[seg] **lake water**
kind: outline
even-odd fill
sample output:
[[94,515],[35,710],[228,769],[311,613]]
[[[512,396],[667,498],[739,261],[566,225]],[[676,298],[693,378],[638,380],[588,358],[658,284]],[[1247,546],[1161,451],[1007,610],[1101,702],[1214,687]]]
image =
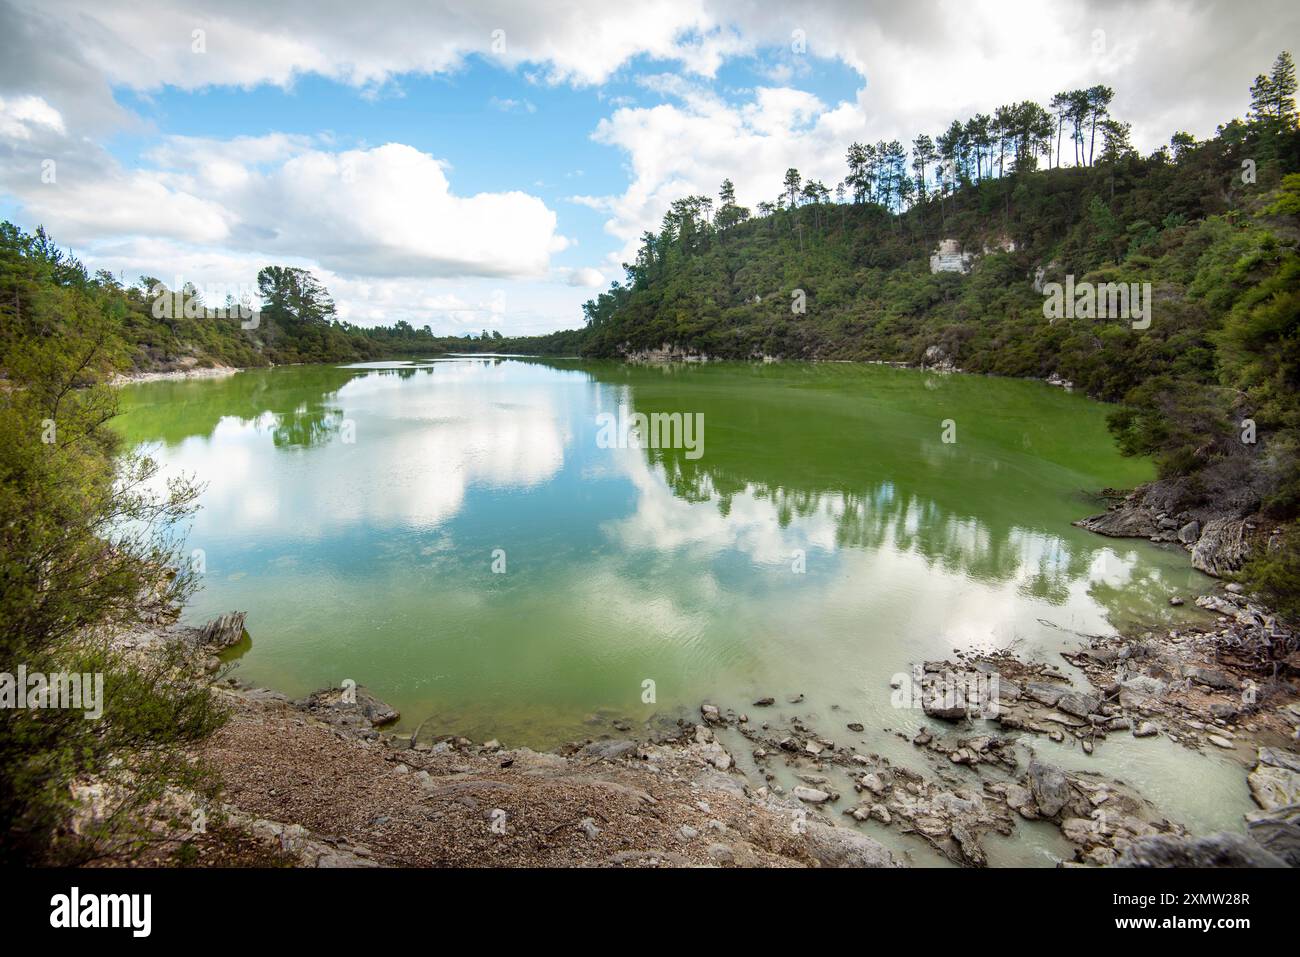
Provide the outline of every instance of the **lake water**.
[[[1086,534],[1069,523],[1101,508],[1091,492],[1150,479],[1150,464],[1119,457],[1105,429],[1105,407],[1040,383],[839,364],[632,366],[612,363],[468,358],[349,367],[299,367],[243,372],[227,379],[145,383],[124,388],[120,427],[130,442],[149,446],[169,469],[195,473],[207,486],[188,541],[206,566],[190,619],[246,610],[252,646],[239,658],[239,676],[295,696],[351,678],[399,708],[408,729],[427,717],[438,731],[542,747],[610,731],[609,721],[659,721],[695,713],[704,699],[744,711],[760,695],[806,694],[799,715],[817,714],[840,737],[846,720],[867,725],[856,746],[911,761],[910,746],[880,729],[912,731],[928,719],[890,706],[890,676],[963,647],[1003,648],[1064,665],[1055,653],[1089,635],[1195,619],[1201,612],[1167,605],[1171,593],[1192,597],[1210,587],[1179,550]],[[1224,759],[1114,736],[1091,758],[1044,740],[1034,747],[1063,764],[1117,772],[1189,824],[1238,827],[1248,804],[1239,770]],[[681,413],[703,417],[699,448],[646,449],[608,439],[621,406],[626,414]]]

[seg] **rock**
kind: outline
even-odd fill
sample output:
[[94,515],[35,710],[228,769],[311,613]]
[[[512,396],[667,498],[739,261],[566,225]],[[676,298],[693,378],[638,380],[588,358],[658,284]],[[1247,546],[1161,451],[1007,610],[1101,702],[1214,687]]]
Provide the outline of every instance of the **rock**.
[[1017,784],[1009,783],[1003,786],[1003,795],[1009,807],[1026,817],[1036,817],[1036,809],[1033,805],[1033,796],[1029,790]]
[[860,779],[859,784],[865,789],[876,795],[883,794],[886,789],[885,784],[878,774],[874,773],[867,773]]
[[1184,605],[1185,603],[1184,599],[1177,596],[1171,596],[1168,600],[1169,605],[1175,607]]
[[1031,759],[1028,769],[1029,788],[1039,812],[1045,817],[1053,818],[1073,799],[1073,791],[1066,776],[1058,769],[1042,764],[1035,759]]
[[702,705],[700,710],[705,721],[709,723],[718,723],[721,719],[718,707],[708,703]]
[[1239,519],[1213,519],[1206,523],[1199,538],[1192,549],[1191,560],[1194,567],[1216,577],[1221,577],[1240,568],[1250,555],[1246,523]]
[[1287,769],[1295,772],[1300,773],[1300,755],[1275,748],[1267,747],[1261,747],[1258,751],[1258,761],[1263,764],[1274,767]]
[[1084,858],[1086,862],[1102,867],[1108,867],[1114,865],[1118,855],[1114,849],[1106,846],[1097,846],[1085,853]]
[[804,829],[803,836],[810,855],[823,867],[843,868],[862,867],[876,868],[901,866],[884,846],[855,829],[831,826],[817,821],[808,821]]
[[922,704],[924,713],[928,716],[942,720],[953,721],[964,720],[967,716],[967,709],[964,695],[960,689],[955,687],[946,687],[942,693],[923,693]]
[[581,820],[579,826],[588,839],[595,839],[599,833],[599,829],[592,818],[586,817]]
[[196,637],[199,643],[216,650],[221,650],[237,644],[242,640],[245,630],[246,612],[231,612],[213,619],[196,630]]
[[830,793],[816,788],[800,785],[793,788],[792,795],[799,800],[806,803],[817,804],[822,804],[826,802],[830,799]]
[[810,740],[805,743],[804,750],[815,757],[820,755],[824,749],[818,742]]
[[891,823],[892,817],[887,807],[882,804],[877,803],[870,806],[870,817],[871,817],[887,825]]
[[1248,776],[1247,781],[1253,798],[1265,810],[1275,810],[1300,802],[1300,774],[1285,768],[1271,766],[1260,763]]
[[706,852],[710,858],[719,863],[728,864],[732,864],[736,861],[733,850],[729,845],[721,843],[713,843],[707,848]]
[[1178,529],[1177,536],[1180,543],[1188,545],[1195,544],[1199,538],[1201,533],[1201,526],[1199,521],[1193,520],[1184,525]]
[[502,746],[499,741],[495,739],[491,739],[483,744],[482,749],[485,751],[492,752],[500,750]]
[[345,688],[326,688],[312,693],[305,698],[293,702],[294,707],[308,713],[330,725],[344,731],[358,732],[389,724],[400,718],[400,713],[362,687],[350,684]]
[[1185,675],[1201,683],[1217,689],[1235,689],[1239,687],[1239,682],[1233,677],[1220,670],[1196,666],[1189,666],[1184,669]]
[[1132,730],[1133,737],[1142,738],[1159,735],[1159,727],[1151,721],[1142,721]]
[[580,759],[592,762],[603,761],[613,761],[620,757],[635,752],[637,746],[635,742],[628,740],[607,740],[593,742],[580,749],[576,756]]
[[1226,591],[1238,595],[1244,594],[1245,589],[1244,586],[1237,582],[1233,582],[1224,586]]
[[1159,530],[1151,511],[1139,506],[1124,505],[1076,522],[1075,525],[1100,534],[1112,537],[1136,537],[1149,538],[1157,534]]
[[1233,742],[1217,734],[1209,734],[1207,737],[1208,741],[1218,747],[1231,750],[1234,746]]
[[679,828],[678,833],[679,837],[684,840],[691,840],[697,837],[699,833],[697,829],[689,825],[683,825]]
[[1061,711],[1074,716],[1084,718],[1096,711],[1100,704],[1099,699],[1090,695],[1074,692],[1069,692],[1060,696],[1056,703],[1055,707]]
[[1061,822],[1061,830],[1064,837],[1073,843],[1085,846],[1098,843],[1100,836],[1093,821],[1081,818],[1067,818]]
[[1285,861],[1247,838],[1235,834],[1222,833],[1199,838],[1158,835],[1141,837],[1133,841],[1124,849],[1114,866],[1128,868],[1205,868],[1286,867]]
[[860,723],[852,722],[846,725],[847,729],[856,733],[860,733],[864,731],[864,725]]
[[1252,812],[1246,815],[1248,835],[1262,847],[1286,861],[1292,867],[1300,866],[1300,804],[1292,804],[1269,811]]
[[751,706],[760,707],[769,707],[775,704],[775,700],[773,697],[767,696],[769,697],[763,697],[753,702]]
[[1059,687],[1038,683],[1031,683],[1024,688],[1024,695],[1048,707],[1055,707],[1066,690]]

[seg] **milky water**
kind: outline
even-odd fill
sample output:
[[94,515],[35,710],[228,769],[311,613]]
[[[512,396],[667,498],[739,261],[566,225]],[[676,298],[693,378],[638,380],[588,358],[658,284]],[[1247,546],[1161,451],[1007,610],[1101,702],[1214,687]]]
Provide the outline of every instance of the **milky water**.
[[[612,732],[615,719],[638,728],[693,713],[705,699],[743,711],[759,696],[805,694],[805,701],[764,715],[801,716],[836,741],[915,765],[922,759],[895,732],[911,734],[929,719],[891,705],[890,676],[960,648],[1005,648],[1055,663],[1087,635],[1198,620],[1201,611],[1169,607],[1170,594],[1192,596],[1209,587],[1180,550],[1087,534],[1069,523],[1100,508],[1094,491],[1149,479],[1150,464],[1119,457],[1105,429],[1105,407],[1039,383],[838,364],[663,366],[457,357],[438,361],[252,371],[219,380],[144,383],[123,389],[122,432],[176,470],[195,473],[207,486],[187,544],[203,558],[203,586],[188,614],[194,621],[233,609],[247,611],[251,644],[237,662],[240,677],[298,695],[351,678],[402,710],[402,725],[538,747]],[[1193,829],[1238,828],[1248,801],[1240,769],[1224,756],[1191,754],[1168,742],[1115,735],[1089,759],[1076,748],[1033,738],[1034,749],[1059,764],[1119,775]],[[702,446],[659,449],[606,440],[620,413],[699,415]],[[1050,863],[1060,836],[1023,826],[1012,841],[993,845],[994,859]]]

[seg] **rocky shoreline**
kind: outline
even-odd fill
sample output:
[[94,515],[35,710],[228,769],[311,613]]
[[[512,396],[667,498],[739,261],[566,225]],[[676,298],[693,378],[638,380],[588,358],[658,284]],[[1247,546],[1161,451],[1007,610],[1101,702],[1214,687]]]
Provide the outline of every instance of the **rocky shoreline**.
[[146,382],[200,379],[226,378],[243,370],[238,368],[219,365],[203,367],[197,365],[197,360],[189,358],[180,361],[177,368],[158,371],[123,373],[117,373],[109,379],[108,384],[113,387]]
[[[183,641],[231,713],[230,723],[195,753],[214,770],[222,786],[222,806],[202,809],[218,825],[203,836],[175,834],[175,845],[198,845],[198,860],[228,861],[231,835],[292,866],[905,866],[945,860],[959,866],[986,866],[990,836],[1011,837],[1028,822],[1046,823],[1064,840],[1060,866],[1294,866],[1300,863],[1300,685],[1296,672],[1262,675],[1257,643],[1284,637],[1282,627],[1239,593],[1227,591],[1197,600],[1220,618],[1212,628],[1084,639],[1061,658],[1088,682],[1076,686],[1057,664],[1024,661],[1010,652],[956,655],[954,660],[916,663],[921,708],[930,721],[915,735],[875,728],[908,741],[917,760],[902,762],[871,751],[864,726],[832,705],[830,715],[804,709],[803,695],[764,696],[738,709],[704,702],[697,717],[664,724],[640,740],[617,735],[632,728],[614,721],[608,733],[545,753],[439,733],[434,729],[392,732],[398,713],[361,687],[324,689],[299,700],[240,682],[216,656],[243,636],[243,615],[224,616],[199,630],[170,625],[125,641],[140,654],[169,641]],[[1101,773],[1056,768],[1035,752],[1035,738],[1075,744],[1086,754],[1101,753],[1114,735],[1167,739],[1191,750],[1213,749],[1236,758],[1258,810],[1247,816],[1245,834],[1192,834],[1127,784]],[[997,713],[986,714],[950,692],[960,675],[997,676]]]

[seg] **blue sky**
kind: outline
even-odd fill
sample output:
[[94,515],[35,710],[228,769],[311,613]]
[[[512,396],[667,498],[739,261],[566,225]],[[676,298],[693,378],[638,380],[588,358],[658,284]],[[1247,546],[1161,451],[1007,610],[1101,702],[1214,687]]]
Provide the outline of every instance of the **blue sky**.
[[[504,69],[486,57],[471,56],[457,72],[442,75],[401,77],[376,90],[363,90],[319,76],[300,77],[287,87],[261,86],[249,90],[221,85],[193,92],[170,87],[148,94],[117,88],[115,99],[149,124],[149,129],[118,133],[106,144],[113,156],[126,166],[146,163],[159,134],[225,139],[279,133],[329,137],[336,147],[363,149],[391,142],[405,143],[446,162],[456,190],[461,193],[519,190],[543,198],[558,214],[560,231],[578,242],[554,257],[560,266],[582,267],[617,251],[619,243],[604,231],[604,214],[568,199],[574,195],[612,195],[627,187],[626,159],[615,146],[594,142],[592,132],[616,106],[652,107],[673,100],[638,80],[674,72],[673,62],[636,57],[598,88],[540,83],[521,70]],[[728,62],[708,84],[728,104],[740,108],[758,86],[771,85],[770,70],[783,59],[783,47]],[[839,61],[811,57],[802,72],[800,87],[830,104],[853,99],[863,79]]]
[[656,227],[670,201],[688,193],[715,193],[723,176],[732,177],[744,206],[773,198],[789,165],[834,187],[850,141],[910,138],[1004,103],[1104,81],[1116,89],[1114,113],[1132,124],[1135,146],[1153,150],[1177,128],[1208,136],[1218,123],[1244,113],[1249,81],[1300,35],[1294,4],[1265,0],[1247,15],[1227,5],[1187,0],[1057,0],[1047,3],[939,0],[905,6],[868,0],[828,0],[796,10],[735,0],[666,0],[621,8],[595,0],[566,0],[541,7],[502,0],[429,4],[397,0],[377,10],[342,0],[228,0],[215,11],[197,0],[0,0],[0,214],[29,229],[41,224],[94,268],[213,286],[250,288],[261,265],[284,262],[316,270],[336,298],[342,318],[365,325],[404,320],[442,332],[538,333],[581,324],[581,303],[618,278],[642,231]]

